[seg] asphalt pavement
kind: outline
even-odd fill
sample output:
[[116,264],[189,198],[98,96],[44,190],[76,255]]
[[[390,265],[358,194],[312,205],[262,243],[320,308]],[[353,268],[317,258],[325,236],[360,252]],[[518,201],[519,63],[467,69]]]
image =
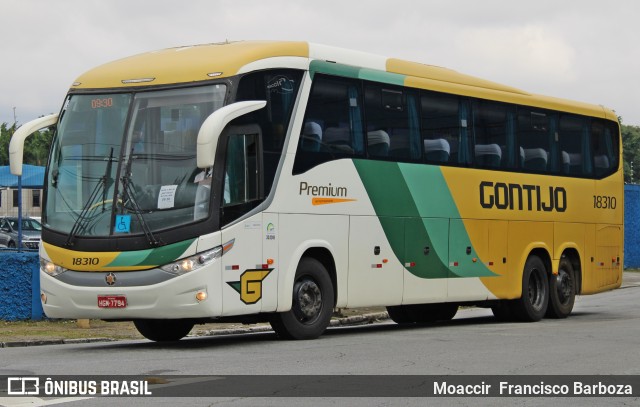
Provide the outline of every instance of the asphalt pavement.
[[[116,341],[116,339],[110,338],[84,338],[80,339],[48,339],[21,341],[0,342],[0,348],[17,347],[68,344],[73,344]],[[361,314],[331,319],[330,327],[345,326],[350,326],[372,324],[389,319],[387,312],[370,312]],[[263,324],[244,327],[234,327],[230,328],[222,323],[220,327],[194,336],[215,336],[245,334],[259,332],[267,332],[272,330],[269,325]],[[621,288],[640,286],[640,271],[625,271],[623,274],[623,282]],[[464,313],[466,309],[461,309],[458,313]]]

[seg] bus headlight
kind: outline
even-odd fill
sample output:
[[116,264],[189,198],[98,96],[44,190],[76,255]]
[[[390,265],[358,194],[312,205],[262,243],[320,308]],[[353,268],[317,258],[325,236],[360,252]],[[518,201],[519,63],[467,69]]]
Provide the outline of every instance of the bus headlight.
[[212,262],[221,257],[223,251],[221,246],[216,247],[216,248],[196,254],[196,255],[181,259],[175,262],[161,266],[160,267],[162,270],[173,274],[180,275],[196,270]]
[[42,271],[53,277],[54,277],[67,271],[68,269],[65,268],[57,265],[52,262],[41,257],[40,258],[40,267]]

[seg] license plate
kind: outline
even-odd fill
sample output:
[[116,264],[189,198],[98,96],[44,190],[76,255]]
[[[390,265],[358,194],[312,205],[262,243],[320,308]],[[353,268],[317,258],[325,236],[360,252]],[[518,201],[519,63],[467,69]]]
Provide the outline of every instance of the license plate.
[[97,300],[99,308],[127,308],[127,301],[125,296],[121,295],[99,295]]

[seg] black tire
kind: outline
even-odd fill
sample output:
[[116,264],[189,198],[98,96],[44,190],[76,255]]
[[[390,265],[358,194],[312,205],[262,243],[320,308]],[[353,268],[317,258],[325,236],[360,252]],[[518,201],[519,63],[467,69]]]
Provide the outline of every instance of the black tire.
[[413,319],[412,319],[407,311],[406,306],[400,306],[390,306],[386,307],[389,316],[391,320],[398,324],[407,324],[414,323]]
[[318,338],[325,331],[329,324],[333,311],[335,295],[333,285],[326,269],[319,261],[313,258],[302,258],[297,268],[294,282],[292,307],[289,311],[272,315],[269,322],[279,338],[287,339],[296,339],[301,340]]
[[449,321],[455,316],[458,310],[458,305],[454,303],[439,303],[437,304],[424,304],[412,305],[410,309],[409,314],[415,323],[427,323],[439,321]]
[[417,304],[398,306],[387,307],[387,310],[391,319],[398,324],[415,323],[427,323],[439,321],[447,321],[452,319],[456,314],[458,309],[458,305],[454,303],[440,303],[436,304]]
[[134,324],[138,331],[146,338],[153,341],[160,342],[178,341],[184,337],[190,332],[194,325],[194,323],[188,320],[158,320],[149,319],[145,320],[135,320]]
[[522,294],[521,298],[513,301],[513,310],[514,314],[518,320],[526,322],[536,322],[543,318],[547,310],[549,299],[549,281],[544,263],[537,255],[530,255],[526,262],[523,274],[522,289]]
[[502,300],[491,306],[491,309],[496,319],[506,322],[514,320],[514,314],[512,308],[512,301],[508,300]]
[[550,274],[549,289],[549,305],[546,314],[547,317],[556,318],[566,318],[572,311],[574,305],[576,292],[576,285],[575,274],[571,262],[566,258],[562,258],[560,261],[557,275]]
[[443,304],[438,304],[436,311],[436,316],[438,321],[449,321],[453,319],[457,313],[459,308],[458,304],[452,303],[445,303]]
[[9,241],[7,245],[8,248],[12,249],[16,247],[16,243],[13,241]]

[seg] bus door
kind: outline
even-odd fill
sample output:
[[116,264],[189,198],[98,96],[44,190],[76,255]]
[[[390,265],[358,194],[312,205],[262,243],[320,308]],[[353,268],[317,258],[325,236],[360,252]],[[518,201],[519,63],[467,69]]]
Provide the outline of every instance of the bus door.
[[[263,199],[261,145],[261,136],[260,127],[256,125],[245,125],[241,126],[230,126],[225,132],[221,141],[221,147],[225,149],[225,160],[221,207],[222,243],[228,247],[222,259],[223,316],[258,313],[262,310],[263,299],[267,296],[262,286],[265,279],[278,279],[270,275],[273,269],[267,262],[263,255],[263,241],[265,237],[265,226],[262,212],[246,218],[246,215],[257,207]],[[276,292],[272,289],[268,296],[271,303],[276,301]]]

